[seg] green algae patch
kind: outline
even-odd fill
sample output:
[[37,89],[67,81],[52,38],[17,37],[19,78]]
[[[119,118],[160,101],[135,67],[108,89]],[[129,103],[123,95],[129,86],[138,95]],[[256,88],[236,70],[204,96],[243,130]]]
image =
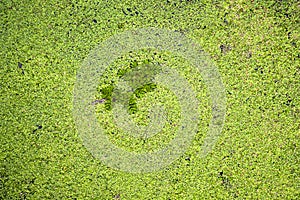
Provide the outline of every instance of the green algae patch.
[[[0,146],[0,199],[206,199],[296,199],[299,195],[299,168],[300,92],[299,33],[299,4],[295,1],[272,1],[264,3],[253,1],[227,1],[220,3],[213,1],[117,1],[113,2],[97,1],[0,1],[0,8],[0,79],[1,103]],[[126,150],[136,152],[151,151],[168,143],[175,135],[172,135],[178,124],[180,105],[172,93],[158,84],[141,87],[131,96],[129,108],[130,115],[141,125],[148,124],[147,107],[154,102],[163,102],[170,111],[171,122],[165,129],[165,134],[158,134],[145,143],[142,139],[135,139],[121,133],[112,122],[111,114],[113,95],[113,82],[135,67],[158,63],[173,67],[186,79],[196,92],[196,96],[199,101],[200,124],[196,135],[186,152],[168,166],[159,171],[144,174],[128,173],[110,168],[96,158],[85,148],[77,130],[73,115],[73,96],[76,75],[83,61],[98,44],[119,33],[129,30],[149,27],[163,28],[180,33],[196,42],[217,66],[226,90],[226,118],[222,132],[211,152],[204,159],[199,156],[206,135],[208,131],[212,113],[208,89],[200,74],[184,59],[175,56],[171,53],[144,50],[140,52],[133,51],[116,60],[106,72],[107,77],[99,80],[97,92],[92,102],[99,100],[94,106],[97,120],[107,127],[107,135],[114,144]]]

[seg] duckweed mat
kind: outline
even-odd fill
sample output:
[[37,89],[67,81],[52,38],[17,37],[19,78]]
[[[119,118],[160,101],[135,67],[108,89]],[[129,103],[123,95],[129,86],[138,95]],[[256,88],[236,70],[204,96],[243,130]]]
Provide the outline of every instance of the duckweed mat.
[[[122,1],[53,1],[5,0],[0,2],[0,90],[1,94],[0,125],[0,199],[183,199],[297,199],[300,195],[300,107],[299,2],[295,1],[219,1],[176,0]],[[85,62],[99,46],[117,35],[131,31],[151,28],[169,30],[190,40],[203,49],[198,55],[205,54],[216,68],[223,85],[226,98],[226,110],[223,124],[217,123],[222,130],[205,156],[201,155],[213,118],[218,117],[210,88],[203,74],[188,59],[158,48],[146,48],[127,52],[107,65],[106,70],[101,71],[102,77],[93,81],[93,94],[86,105],[93,110],[94,122],[104,127],[104,133],[112,144],[125,151],[136,153],[152,152],[169,144],[176,136],[176,131],[182,129],[182,110],[184,99],[188,104],[190,97],[176,96],[174,91],[160,83],[174,82],[186,91],[193,90],[198,103],[196,111],[198,118],[196,132],[186,149],[167,165],[142,173],[132,170],[132,166],[143,166],[144,162],[126,165],[128,171],[107,164],[103,155],[97,157],[95,145],[88,149],[74,111],[76,107],[76,85]],[[153,124],[153,130],[160,129],[160,133],[134,134],[133,130],[115,121],[114,103],[127,103],[127,115],[122,115],[124,121],[129,115],[139,128],[163,117],[166,122],[163,126]],[[168,67],[172,71],[164,75],[176,74],[186,81],[176,78],[176,82],[166,76],[156,83],[143,78],[130,82],[130,78],[148,75],[152,78]],[[129,95],[122,96],[126,100],[115,98],[121,95],[118,84],[126,82],[136,87]],[[156,105],[164,107],[163,115],[149,114],[148,108]],[[118,49],[112,49],[107,55],[113,52],[118,53]]]

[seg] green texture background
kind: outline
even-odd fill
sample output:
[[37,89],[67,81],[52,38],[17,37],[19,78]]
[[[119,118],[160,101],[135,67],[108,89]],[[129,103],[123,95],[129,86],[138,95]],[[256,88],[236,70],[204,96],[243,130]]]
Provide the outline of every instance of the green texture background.
[[[299,28],[300,4],[295,1],[249,1],[245,0],[231,1],[162,0],[126,1],[62,1],[20,0],[14,1],[2,0],[0,4],[0,130],[0,199],[297,199],[300,195],[300,95]],[[76,72],[91,50],[101,42],[113,35],[133,28],[154,27],[178,30],[202,46],[204,51],[210,54],[211,58],[219,69],[226,89],[227,101],[227,110],[226,119],[222,134],[212,152],[204,160],[198,157],[204,132],[199,131],[199,135],[186,154],[161,171],[145,174],[133,174],[116,171],[105,166],[85,149],[77,133],[72,114],[73,88],[76,81]]]

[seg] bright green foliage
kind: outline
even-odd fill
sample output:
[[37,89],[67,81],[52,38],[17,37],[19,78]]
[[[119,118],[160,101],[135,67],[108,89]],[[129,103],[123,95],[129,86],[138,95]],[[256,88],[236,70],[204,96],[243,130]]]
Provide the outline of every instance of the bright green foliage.
[[[299,4],[296,0],[286,1],[255,1],[241,0],[237,1],[191,0],[108,1],[40,0],[2,0],[0,4],[0,119],[0,199],[218,199],[298,199],[300,195],[300,119]],[[107,133],[113,142],[125,149],[132,151],[152,150],[166,144],[172,137],[180,117],[180,107],[172,93],[162,86],[150,84],[138,89],[130,101],[130,112],[138,123],[147,123],[147,106],[153,102],[165,104],[169,111],[170,123],[165,127],[164,134],[159,134],[147,141],[143,141],[125,136],[114,126],[111,113],[111,97],[114,85],[120,77],[135,67],[149,63],[172,67],[185,77],[196,92],[200,103],[200,122],[197,136],[186,154],[166,168],[158,172],[146,174],[131,174],[112,170],[97,160],[86,150],[78,136],[72,114],[73,87],[76,80],[76,72],[91,50],[101,42],[117,33],[130,29],[150,26],[177,30],[201,45],[218,67],[226,87],[227,101],[227,113],[225,125],[221,136],[216,146],[206,159],[199,158],[199,152],[210,121],[211,113],[209,95],[199,73],[186,61],[167,52],[157,52],[150,50],[129,53],[115,62],[99,81],[99,93],[95,95],[95,99],[106,98],[105,103],[96,106],[99,122],[106,126]]]

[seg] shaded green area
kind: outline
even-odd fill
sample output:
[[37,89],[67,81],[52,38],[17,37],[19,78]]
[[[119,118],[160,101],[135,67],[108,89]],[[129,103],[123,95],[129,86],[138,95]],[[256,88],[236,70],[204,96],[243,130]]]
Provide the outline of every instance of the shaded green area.
[[[299,151],[300,131],[300,115],[299,10],[299,3],[295,1],[227,1],[223,2],[187,0],[147,1],[30,1],[26,0],[16,1],[5,0],[0,2],[0,106],[0,146],[0,199],[7,199],[205,199],[297,199],[299,195],[300,156]],[[76,78],[76,72],[83,60],[98,43],[119,32],[131,29],[150,26],[176,30],[199,43],[219,68],[227,93],[227,117],[222,135],[212,153],[205,159],[201,159],[198,154],[209,123],[209,100],[201,79],[192,68],[177,66],[193,85],[198,97],[202,101],[199,132],[187,153],[167,168],[155,173],[145,174],[132,174],[115,171],[103,165],[92,157],[82,144],[73,121],[72,110],[73,89]],[[140,56],[140,61],[152,58],[176,66],[177,60],[165,59],[158,54],[144,54]],[[119,76],[108,76],[102,90],[103,98],[109,98],[112,90],[111,83]],[[137,102],[146,103],[147,95],[157,91],[150,88],[140,88]],[[134,55],[132,59],[120,61],[127,66],[138,65]],[[138,120],[146,116],[142,112],[136,112]],[[174,100],[166,96],[167,104]],[[123,138],[117,136],[116,143]],[[119,71],[120,76],[126,71]],[[148,142],[156,144],[156,140]],[[147,91],[143,96],[141,91]],[[137,106],[138,110],[144,108]]]
[[[135,89],[132,96],[129,100],[128,105],[128,110],[130,114],[133,114],[138,110],[136,102],[137,98],[142,98],[147,92],[151,92],[157,88],[156,84],[152,83],[147,83]],[[112,108],[112,98],[113,92],[115,87],[113,83],[110,83],[110,81],[105,79],[101,81],[108,84],[106,87],[102,87],[99,91],[101,95],[101,99],[105,99],[105,106],[106,110],[111,110]],[[125,68],[121,68],[117,70],[117,72],[116,76],[120,78],[121,78],[127,73],[128,73],[134,69],[139,65],[135,59],[133,62],[130,62],[129,67]],[[142,61],[141,66],[142,66],[149,63],[149,60],[146,60]]]

